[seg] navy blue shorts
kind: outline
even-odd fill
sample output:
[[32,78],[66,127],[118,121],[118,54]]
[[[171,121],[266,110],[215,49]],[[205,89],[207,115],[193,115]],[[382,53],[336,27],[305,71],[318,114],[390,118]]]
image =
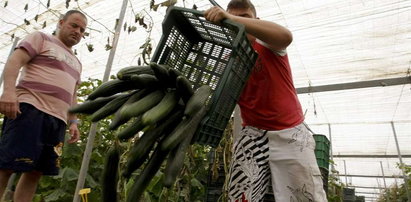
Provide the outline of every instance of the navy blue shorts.
[[58,175],[60,164],[60,157],[62,153],[62,149],[65,135],[66,125],[64,121],[45,113],[26,103],[20,103],[20,108],[21,114],[18,115],[16,119],[10,119],[4,118],[2,129],[2,135],[0,139],[0,169],[5,169],[12,170],[16,172],[22,172],[39,171],[43,173],[43,175]]

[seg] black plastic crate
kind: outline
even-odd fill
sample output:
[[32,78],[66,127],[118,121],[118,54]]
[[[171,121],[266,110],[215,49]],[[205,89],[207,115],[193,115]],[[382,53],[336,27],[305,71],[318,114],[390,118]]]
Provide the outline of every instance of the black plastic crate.
[[328,184],[329,174],[329,170],[321,167],[319,168],[320,170],[323,182],[323,188],[327,195],[328,197]]
[[355,202],[355,189],[353,188],[343,188],[343,201],[346,202]]
[[356,196],[355,202],[365,202],[365,196]]
[[213,147],[217,146],[225,129],[246,81],[247,81],[257,58],[257,54],[251,46],[246,36],[244,26],[229,20],[222,21],[222,25],[214,24],[204,19],[202,12],[196,10],[178,7],[171,7],[168,11],[162,25],[163,27],[163,34],[153,56],[152,61],[160,64],[165,64],[182,72],[193,84],[195,88],[205,84],[210,86],[214,91],[208,101],[209,110],[202,122],[196,134],[195,139],[197,143],[209,145]]

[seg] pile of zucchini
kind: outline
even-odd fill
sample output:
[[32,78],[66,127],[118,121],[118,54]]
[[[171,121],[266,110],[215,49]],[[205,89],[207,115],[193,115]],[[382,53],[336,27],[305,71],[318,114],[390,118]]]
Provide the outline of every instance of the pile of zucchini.
[[[127,159],[124,167],[121,171],[122,176],[128,179],[133,176],[132,173],[144,165],[139,175],[135,175],[134,183],[127,197],[127,202],[137,202],[143,194],[146,188],[161,166],[165,162],[164,187],[172,187],[183,167],[185,154],[199,125],[207,111],[207,101],[212,92],[211,86],[203,85],[194,90],[190,81],[177,70],[164,65],[150,63],[150,65],[125,67],[117,73],[117,79],[105,82],[90,94],[85,102],[71,108],[68,112],[89,114],[91,121],[95,122],[114,114],[108,129],[116,131],[116,137],[121,141],[126,141],[133,138],[133,145],[128,153]],[[110,202],[117,201],[117,185],[119,169],[120,153],[116,143],[107,153],[102,183],[103,199]]]

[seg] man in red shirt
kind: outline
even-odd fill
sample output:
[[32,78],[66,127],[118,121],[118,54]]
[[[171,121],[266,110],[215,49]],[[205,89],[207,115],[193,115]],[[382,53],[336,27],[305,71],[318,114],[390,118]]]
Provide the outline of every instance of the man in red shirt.
[[229,19],[244,25],[249,39],[259,56],[249,79],[246,84],[238,102],[243,122],[243,129],[234,140],[233,153],[233,158],[230,170],[230,179],[228,191],[230,201],[262,201],[271,179],[273,191],[276,201],[310,201],[323,202],[327,201],[314,151],[315,147],[315,141],[304,122],[304,118],[301,105],[298,99],[292,78],[291,70],[286,49],[292,41],[292,35],[289,30],[278,24],[258,19],[255,8],[249,0],[231,0],[226,11],[218,7],[213,7],[205,11],[205,19],[217,23],[225,19]]

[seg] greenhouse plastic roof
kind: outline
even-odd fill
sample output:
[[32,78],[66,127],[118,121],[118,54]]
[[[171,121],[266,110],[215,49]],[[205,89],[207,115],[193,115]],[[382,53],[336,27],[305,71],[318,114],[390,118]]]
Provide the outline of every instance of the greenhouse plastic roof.
[[[258,15],[262,19],[272,21],[287,27],[292,31],[294,39],[288,50],[296,88],[301,88],[351,83],[359,83],[373,80],[403,78],[410,78],[411,60],[411,0],[349,0],[345,1],[329,0],[254,0]],[[358,187],[384,187],[382,172],[384,172],[386,185],[391,186],[396,183],[403,184],[402,173],[398,167],[399,161],[394,132],[398,139],[398,143],[403,162],[407,165],[411,165],[411,79],[403,84],[388,86],[382,82],[379,86],[363,88],[345,89],[298,94],[304,110],[307,122],[315,133],[326,135],[332,142],[333,159],[341,181],[356,187],[357,195],[364,195],[369,202],[380,194],[380,189]],[[102,79],[110,53],[104,47],[113,40],[115,23],[120,14],[122,1],[94,0],[69,1],[69,8],[79,8],[88,15],[89,21],[87,32],[91,34],[75,47],[76,52],[83,65],[82,79],[95,78]],[[54,30],[58,17],[67,11],[66,1],[50,0],[47,8],[48,0],[10,1],[0,0],[0,68],[3,68],[17,36],[21,38],[33,30],[41,30],[50,33]],[[142,54],[141,47],[149,36],[155,48],[162,34],[161,23],[167,10],[160,6],[156,12],[150,10],[150,1],[129,0],[124,21],[127,25],[122,29],[114,58],[112,69],[112,75],[123,67],[137,64],[139,58]],[[192,8],[194,4],[202,11],[212,6],[205,0],[194,1],[177,1],[177,5]],[[135,15],[144,16],[144,24],[153,25],[151,33],[135,22]],[[222,7],[227,6],[228,0],[217,0]],[[135,26],[137,31],[127,32],[130,26]],[[94,51],[87,50],[92,43]],[[155,0],[155,5],[162,2]],[[46,26],[43,30],[44,21]]]

